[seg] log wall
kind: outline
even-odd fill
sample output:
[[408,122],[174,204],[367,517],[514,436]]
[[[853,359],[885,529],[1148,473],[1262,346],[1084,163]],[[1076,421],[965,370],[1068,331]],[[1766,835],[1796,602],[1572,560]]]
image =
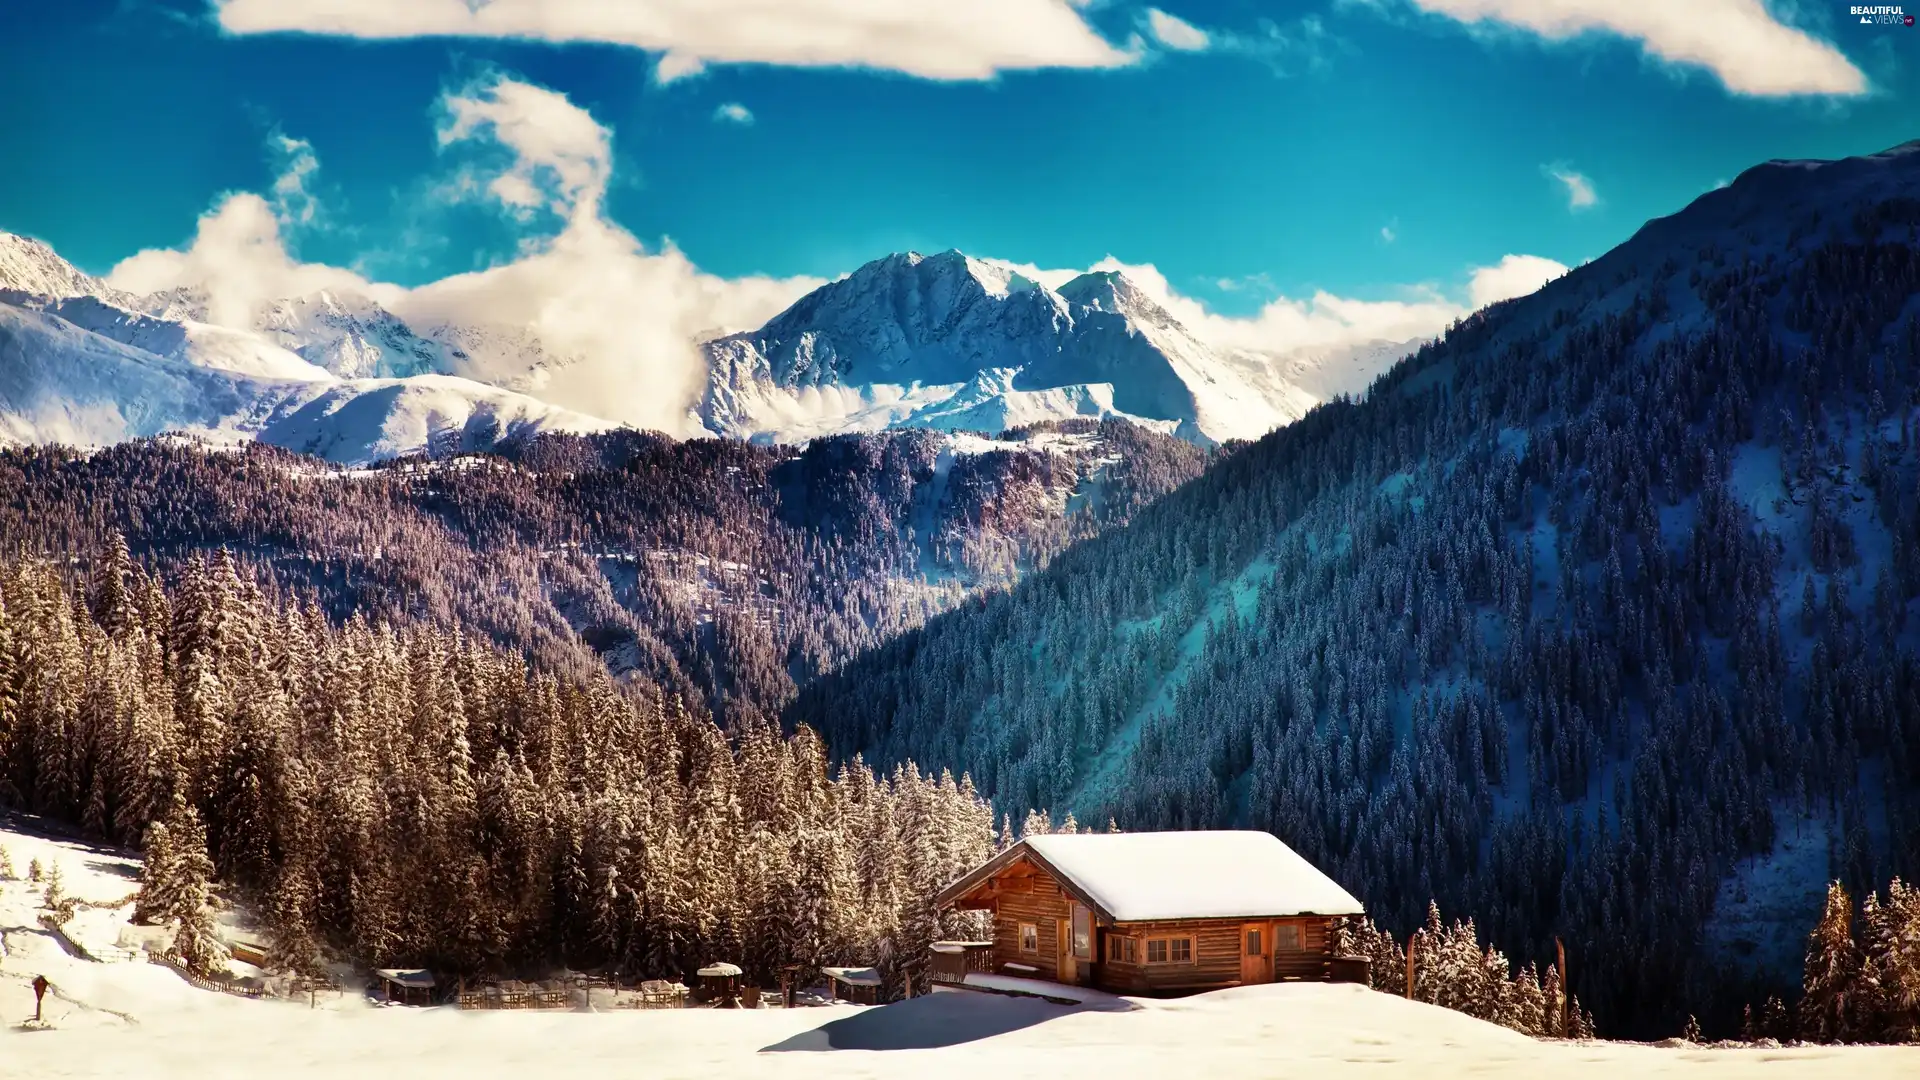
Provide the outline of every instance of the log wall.
[[[1328,978],[1327,951],[1329,918],[1273,920],[1188,920],[1124,923],[1101,929],[1098,935],[1100,963],[1096,968],[1095,985],[1111,992],[1149,996],[1172,996],[1241,985],[1242,929],[1248,921],[1268,924],[1268,949],[1272,949],[1272,926],[1291,923],[1301,928],[1301,949],[1278,952],[1274,956],[1274,981]],[[1147,964],[1145,941],[1150,938],[1191,936],[1195,942],[1191,963]],[[1136,938],[1138,964],[1106,962],[1107,939],[1111,934]]]
[[[1000,887],[995,908],[993,962],[997,971],[1006,963],[1024,964],[1036,969],[1029,977],[1059,982],[1058,920],[1070,918],[1071,903],[1053,880],[1042,872],[1028,876],[997,881]],[[1034,923],[1038,932],[1038,953],[1025,953],[1020,950],[1019,923]]]

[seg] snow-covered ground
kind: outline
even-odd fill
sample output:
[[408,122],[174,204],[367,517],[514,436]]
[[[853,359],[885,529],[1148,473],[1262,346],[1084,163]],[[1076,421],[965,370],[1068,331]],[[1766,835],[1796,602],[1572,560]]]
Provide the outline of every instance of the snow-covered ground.
[[1896,1077],[1920,1070],[1920,1050],[1905,1048],[1722,1049],[1543,1043],[1455,1013],[1351,986],[1293,984],[1224,991],[1185,1000],[1071,1007],[987,994],[945,993],[875,1009],[852,1006],[782,1010],[668,1010],[598,1014],[422,1010],[342,1004],[316,1011],[283,1002],[256,1002],[193,991],[204,1001],[176,1001],[177,993],[157,985],[151,1004],[111,1027],[76,1025],[57,1017],[52,1031],[0,1030],[0,1062],[38,1080],[68,1077],[324,1077],[397,1072],[413,1077],[612,1075],[657,1078],[860,1078],[1009,1076],[1212,1077],[1479,1076],[1504,1077]]
[[[352,994],[307,1003],[248,999],[194,989],[168,969],[133,959],[95,963],[70,954],[37,924],[44,884],[25,881],[30,863],[58,864],[69,895],[110,904],[131,892],[138,863],[122,855],[0,828],[15,875],[0,881],[0,1075],[50,1080],[72,1077],[323,1077],[400,1074],[413,1078],[628,1076],[661,1080],[764,1077],[784,1080],[987,1076],[1212,1077],[1482,1076],[1497,1077],[1888,1077],[1920,1075],[1920,1048],[1710,1048],[1540,1042],[1460,1014],[1348,985],[1297,984],[1242,988],[1172,1002],[1099,997],[1077,1007],[959,990],[874,1009],[846,1005],[802,1009],[464,1013],[456,1010],[374,1007]],[[131,906],[95,910],[82,944],[117,941]],[[42,1029],[22,1025],[34,1008],[30,982],[39,973],[52,982]]]

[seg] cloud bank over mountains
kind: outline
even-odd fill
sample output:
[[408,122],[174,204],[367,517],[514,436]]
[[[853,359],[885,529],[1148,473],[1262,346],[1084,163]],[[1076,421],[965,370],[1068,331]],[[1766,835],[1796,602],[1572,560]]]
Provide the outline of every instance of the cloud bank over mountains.
[[[412,288],[367,279],[352,270],[299,260],[290,252],[285,231],[297,222],[286,201],[244,191],[226,195],[201,218],[192,240],[180,250],[145,250],[119,263],[107,277],[113,287],[144,294],[177,289],[203,291],[208,322],[250,328],[264,304],[325,291],[366,297],[409,322],[491,325],[530,334],[551,354],[570,362],[553,367],[539,393],[553,403],[643,427],[679,432],[698,389],[702,367],[696,340],[716,330],[755,327],[821,283],[821,278],[723,278],[704,273],[669,242],[650,248],[605,215],[604,198],[612,173],[612,133],[562,94],[503,75],[494,75],[446,94],[437,138],[444,149],[476,144],[507,151],[507,165],[490,173],[465,168],[440,190],[449,197],[486,202],[519,222],[558,221],[558,231],[528,235],[516,259]],[[301,177],[314,168],[310,147],[300,161]],[[289,172],[275,186],[276,192],[293,186]],[[508,373],[477,371],[475,377],[498,379]]]
[[[530,387],[557,406],[681,435],[708,371],[698,342],[721,333],[757,328],[826,280],[809,276],[725,278],[705,272],[668,241],[650,247],[608,216],[604,200],[613,176],[613,132],[563,94],[508,75],[495,73],[447,92],[438,105],[437,140],[451,158],[490,161],[455,165],[451,178],[435,188],[441,198],[490,206],[521,228],[525,239],[511,261],[412,287],[370,279],[351,269],[299,260],[290,248],[289,231],[314,225],[317,209],[305,185],[321,165],[313,146],[276,132],[270,148],[284,169],[268,194],[237,192],[225,195],[201,217],[191,240],[180,248],[141,251],[113,267],[107,282],[130,293],[192,292],[201,302],[206,322],[251,329],[265,305],[323,292],[364,297],[412,324],[499,327],[502,333],[534,338],[551,359]],[[1467,269],[1464,286],[1400,287],[1398,299],[1361,300],[1319,291],[1303,298],[1275,296],[1248,317],[1225,316],[1176,288],[1157,267],[1109,258],[1083,269],[1018,268],[1035,280],[1055,287],[1088,271],[1120,270],[1201,340],[1213,347],[1272,352],[1427,338],[1479,306],[1530,291],[1567,268],[1553,259],[1509,254],[1496,265]],[[481,357],[469,377],[515,386],[526,370],[489,370]]]

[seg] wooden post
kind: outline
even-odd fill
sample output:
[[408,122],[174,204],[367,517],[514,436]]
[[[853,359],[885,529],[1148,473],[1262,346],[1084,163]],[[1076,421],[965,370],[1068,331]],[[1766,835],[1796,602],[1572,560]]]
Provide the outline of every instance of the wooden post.
[[1414,1000],[1415,970],[1415,937],[1410,935],[1407,942],[1406,979],[1406,997],[1409,1001]]
[[1565,950],[1561,938],[1556,935],[1556,965],[1558,969],[1560,999],[1558,1020],[1560,1037],[1566,1037],[1569,1030],[1568,1023],[1568,1010],[1571,996],[1567,981]]
[[35,1024],[42,1022],[42,1003],[47,990],[50,984],[43,975],[37,975],[31,984],[36,996],[36,1009],[34,1019]]

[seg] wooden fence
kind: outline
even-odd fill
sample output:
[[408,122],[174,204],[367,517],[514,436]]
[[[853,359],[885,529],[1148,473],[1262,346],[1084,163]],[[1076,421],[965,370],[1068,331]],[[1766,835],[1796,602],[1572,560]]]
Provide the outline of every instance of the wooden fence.
[[610,1007],[616,1009],[663,1009],[688,1007],[689,989],[683,984],[662,980],[648,980],[641,983],[637,993],[624,993],[617,995]]
[[207,978],[192,971],[171,957],[161,956],[150,956],[151,962],[169,968],[190,984],[200,989],[254,999],[268,996],[264,988],[256,986],[246,986],[233,982]]
[[573,992],[567,989],[552,990],[543,988],[511,989],[485,987],[458,992],[455,997],[458,1008],[480,1010],[532,1009],[566,1009],[572,1006]]

